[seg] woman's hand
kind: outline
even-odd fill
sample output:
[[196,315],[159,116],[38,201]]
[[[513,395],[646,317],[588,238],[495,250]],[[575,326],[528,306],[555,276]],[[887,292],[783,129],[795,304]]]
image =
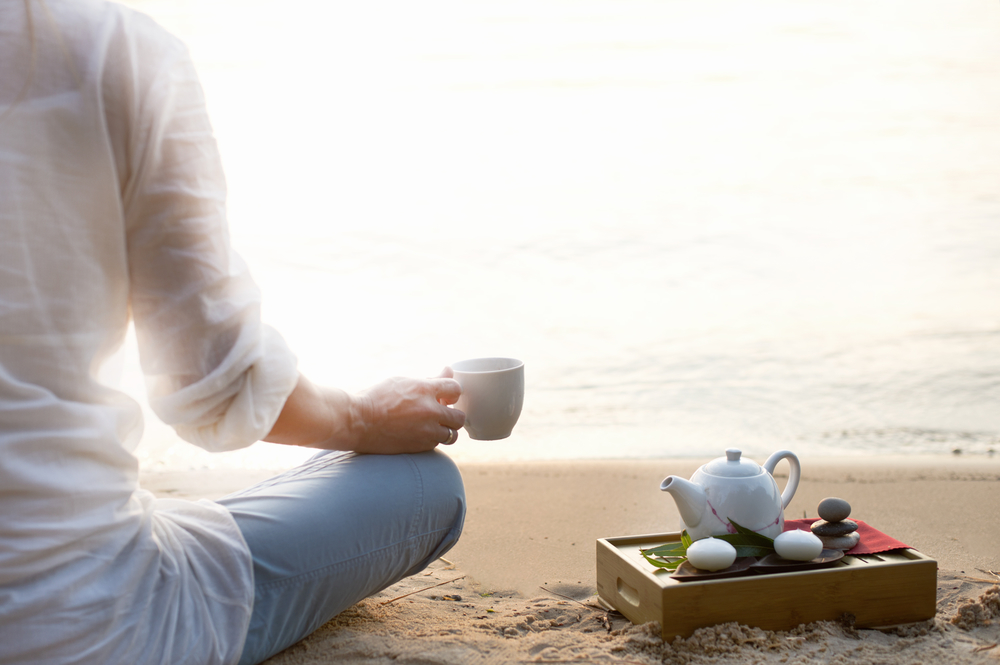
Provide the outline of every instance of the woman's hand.
[[461,387],[452,377],[451,368],[446,368],[438,378],[424,380],[404,378],[388,379],[354,396],[337,389],[326,389],[315,386],[302,375],[286,403],[274,426],[264,441],[324,449],[349,450],[361,453],[380,454],[410,453],[431,450],[441,443],[453,443],[465,421],[464,413],[451,407],[461,394]]
[[362,420],[365,426],[357,452],[389,454],[430,450],[440,443],[453,443],[453,434],[465,424],[465,414],[449,406],[457,401],[461,393],[461,386],[453,379],[450,368],[446,368],[438,378],[426,380],[395,378],[385,380],[355,397],[361,408]]

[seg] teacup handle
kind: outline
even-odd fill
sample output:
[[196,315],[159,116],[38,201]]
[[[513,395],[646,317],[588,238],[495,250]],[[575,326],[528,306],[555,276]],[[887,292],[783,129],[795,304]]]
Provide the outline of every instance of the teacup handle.
[[799,483],[801,472],[799,460],[795,454],[787,450],[782,450],[774,453],[767,459],[763,466],[766,471],[773,476],[774,471],[779,461],[783,459],[787,459],[789,463],[790,467],[789,477],[784,490],[781,495],[782,505],[782,509],[787,508],[793,497]]

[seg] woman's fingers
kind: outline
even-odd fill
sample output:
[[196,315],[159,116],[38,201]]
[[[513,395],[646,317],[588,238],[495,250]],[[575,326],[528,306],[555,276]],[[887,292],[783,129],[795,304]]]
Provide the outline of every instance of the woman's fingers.
[[464,412],[451,407],[442,406],[439,412],[439,421],[442,426],[452,429],[460,429],[464,426],[466,418]]
[[445,367],[437,379],[432,380],[436,391],[436,401],[445,407],[442,412],[440,422],[448,430],[447,438],[442,441],[445,445],[450,445],[458,439],[458,430],[464,426],[465,420],[465,414],[459,410],[448,406],[456,403],[461,395],[461,385],[453,379],[453,370],[449,367]]
[[461,393],[461,386],[453,379],[454,373],[451,367],[445,366],[436,378],[430,380],[437,392],[437,401],[442,404],[452,404],[456,402]]
[[431,380],[435,390],[437,391],[436,398],[439,403],[446,405],[454,404],[458,399],[461,394],[461,387],[459,383],[453,380],[453,371],[451,367],[445,366],[437,378]]
[[461,386],[456,380],[448,378],[440,378],[430,380],[435,394],[436,400],[441,404],[451,405],[457,402],[462,392]]

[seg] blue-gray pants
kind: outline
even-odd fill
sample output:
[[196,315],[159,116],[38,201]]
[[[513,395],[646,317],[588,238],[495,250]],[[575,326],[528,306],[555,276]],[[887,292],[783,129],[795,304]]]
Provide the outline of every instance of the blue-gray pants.
[[300,466],[218,501],[232,513],[252,553],[255,593],[253,611],[240,665],[257,664],[300,640],[340,612],[363,599],[423,569],[457,543],[464,522],[465,498],[461,475],[452,461],[439,451],[408,455],[363,455],[325,451]]

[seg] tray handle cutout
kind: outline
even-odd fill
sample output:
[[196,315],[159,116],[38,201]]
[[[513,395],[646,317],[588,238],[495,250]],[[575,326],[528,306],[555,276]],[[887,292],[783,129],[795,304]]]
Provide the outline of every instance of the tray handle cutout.
[[633,607],[638,608],[640,603],[639,595],[636,589],[629,585],[620,577],[617,578],[616,588],[618,596],[624,601]]

